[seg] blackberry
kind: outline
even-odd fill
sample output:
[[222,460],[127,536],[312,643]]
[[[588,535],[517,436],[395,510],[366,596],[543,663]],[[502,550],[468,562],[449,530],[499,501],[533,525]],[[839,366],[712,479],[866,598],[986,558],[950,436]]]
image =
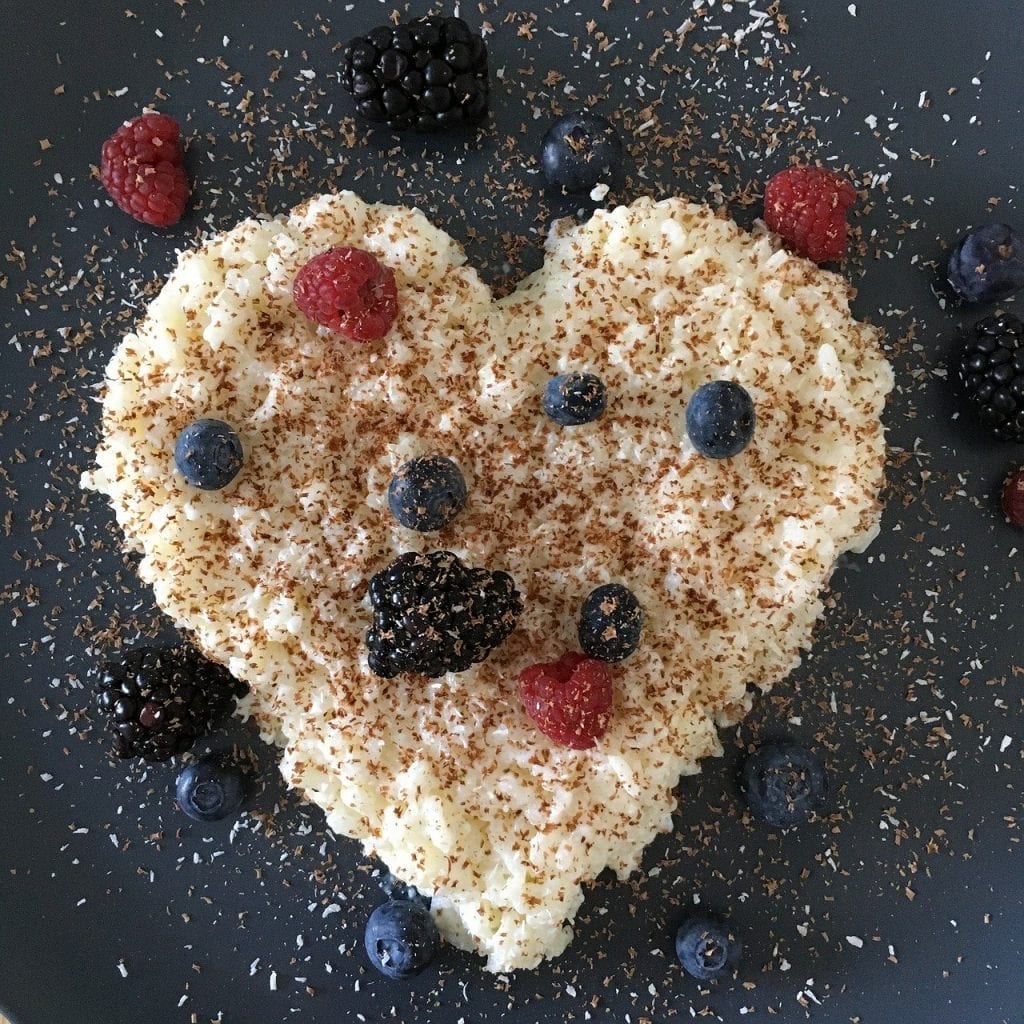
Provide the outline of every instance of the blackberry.
[[967,344],[961,358],[961,376],[968,397],[977,409],[982,423],[999,439],[1024,443],[1024,323],[1009,313],[982,318],[975,326],[975,339]]
[[127,759],[139,757],[148,762],[162,762],[188,750],[200,736],[208,732],[214,721],[228,711],[234,698],[242,695],[246,689],[222,667],[206,659],[190,645],[140,646],[126,652],[119,663],[106,663],[94,688],[96,708],[105,719],[112,741],[111,753],[118,758]]
[[452,552],[441,550],[423,553],[405,552],[370,579],[369,594],[373,610],[373,623],[366,636],[371,671],[386,679],[401,673],[413,673],[435,678],[450,672],[463,672],[482,660],[511,633],[522,610],[522,601],[512,578],[505,572],[468,567]]
[[461,124],[478,125],[485,119],[488,109],[489,83],[486,45],[481,35],[475,33],[459,18],[430,16],[396,26],[384,25],[350,41],[344,49],[341,77],[342,86],[354,97],[358,113],[369,121],[385,123],[395,130],[414,128],[426,132],[450,129]]

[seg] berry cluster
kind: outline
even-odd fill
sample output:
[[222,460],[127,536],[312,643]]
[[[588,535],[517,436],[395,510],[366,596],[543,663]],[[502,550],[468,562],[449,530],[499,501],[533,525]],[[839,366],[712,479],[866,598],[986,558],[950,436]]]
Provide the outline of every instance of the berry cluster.
[[420,553],[407,551],[370,579],[369,592],[374,621],[366,636],[370,670],[386,679],[401,673],[414,673],[436,678],[450,672],[463,672],[482,660],[511,633],[522,611],[522,599],[508,573],[468,567],[452,552],[442,550]]
[[106,721],[112,740],[112,754],[118,758],[129,759],[139,757],[148,762],[161,762],[189,750],[198,738],[208,732],[214,722],[229,711],[235,698],[244,694],[244,687],[222,667],[208,660],[189,645],[171,646],[140,646],[127,651],[120,661],[104,665],[95,687],[95,705]]
[[1002,314],[984,318],[975,325],[974,338],[964,347],[960,370],[967,397],[977,410],[981,422],[1000,440],[1024,442],[1024,323],[1012,314]]
[[483,39],[459,18],[424,17],[405,24],[380,26],[353,40],[344,48],[341,79],[343,87],[354,97],[358,114],[371,121],[385,123],[395,130],[413,128],[428,132],[481,123],[487,117],[489,90],[487,52]]

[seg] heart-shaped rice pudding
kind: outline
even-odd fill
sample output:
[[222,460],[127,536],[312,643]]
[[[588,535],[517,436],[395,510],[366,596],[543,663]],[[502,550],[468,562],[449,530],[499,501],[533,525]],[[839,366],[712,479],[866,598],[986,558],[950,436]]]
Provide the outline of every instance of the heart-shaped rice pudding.
[[[500,301],[465,263],[461,247],[416,210],[368,204],[345,193],[315,198],[277,220],[248,220],[185,254],[135,332],[125,337],[109,365],[97,465],[84,482],[109,496],[129,546],[142,552],[140,572],[166,613],[252,689],[244,708],[282,749],[281,769],[289,782],[325,810],[331,828],[360,840],[401,878],[429,894],[446,938],[487,956],[491,971],[531,966],[565,949],[586,883],[607,867],[627,875],[657,831],[670,829],[677,780],[720,750],[716,727],[738,722],[750,704],[749,682],[764,691],[794,668],[822,609],[820,593],[840,552],[866,547],[877,529],[885,450],[880,414],[892,381],[876,330],[850,318],[846,281],[782,250],[770,233],[749,234],[703,205],[644,199],[551,232],[544,266]],[[442,678],[378,678],[367,669],[368,579],[404,550],[452,550],[469,565],[510,572],[525,604],[515,632],[480,665]],[[610,580],[628,585],[646,616],[639,650],[613,667],[614,709],[608,732],[591,751],[557,747],[543,736],[523,711],[516,678],[523,667],[578,649],[577,614],[587,593]],[[383,342],[361,346],[316,328],[292,304],[292,280],[309,257],[338,244],[368,249],[398,277],[399,316]],[[387,484],[403,461],[432,452],[455,459],[469,485],[467,507],[438,534],[419,534],[401,526],[387,509]],[[736,380],[755,398],[758,425],[751,445],[735,459],[711,460],[694,451],[684,427],[685,404],[701,382]],[[246,453],[242,472],[222,491],[196,491],[175,470],[173,451],[178,431],[199,417],[218,417],[237,429]],[[551,375],[572,370],[595,372],[607,384],[608,412],[586,426],[561,427],[542,413],[541,393]]]

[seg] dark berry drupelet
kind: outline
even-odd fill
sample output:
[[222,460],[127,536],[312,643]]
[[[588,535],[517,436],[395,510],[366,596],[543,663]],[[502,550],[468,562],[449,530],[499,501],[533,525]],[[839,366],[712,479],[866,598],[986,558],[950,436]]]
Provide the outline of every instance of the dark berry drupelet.
[[190,749],[197,739],[209,731],[215,721],[230,710],[234,699],[245,693],[245,688],[222,667],[206,659],[191,646],[140,646],[125,652],[119,662],[105,664],[94,689],[96,707],[105,720],[112,739],[111,754],[126,759],[140,757],[147,762],[161,762]]
[[344,51],[341,75],[342,86],[353,95],[358,113],[370,121],[385,123],[395,130],[413,128],[428,132],[481,123],[487,115],[489,91],[487,49],[481,35],[475,33],[459,18],[429,16],[396,26],[381,26],[349,42]]
[[369,581],[369,594],[373,610],[373,623],[366,636],[371,671],[386,679],[401,673],[413,673],[435,678],[450,672],[462,672],[481,661],[513,631],[522,609],[522,601],[512,578],[507,573],[465,566],[454,553],[442,550],[423,553],[409,552],[402,554]]
[[543,411],[553,420],[563,426],[577,426],[592,422],[600,418],[607,409],[607,389],[603,381],[593,373],[573,372],[552,377],[546,385],[542,398]]
[[999,439],[1024,443],[1024,323],[1009,313],[984,318],[975,325],[975,337],[966,345],[961,358],[961,376],[968,398],[977,410],[982,423]]
[[592,658],[610,662],[621,661],[634,652],[639,645],[644,618],[642,609],[634,593],[622,584],[610,583],[595,588],[588,596],[582,606],[579,619],[578,634],[582,650]]

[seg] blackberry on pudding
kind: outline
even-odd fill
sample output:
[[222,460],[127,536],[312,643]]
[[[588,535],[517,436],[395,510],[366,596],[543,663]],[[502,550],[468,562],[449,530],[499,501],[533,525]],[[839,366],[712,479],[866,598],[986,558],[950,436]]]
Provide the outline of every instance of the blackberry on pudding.
[[450,672],[463,672],[484,659],[511,633],[524,606],[511,576],[504,572],[468,567],[450,551],[433,551],[425,553],[406,552],[370,580],[369,594],[375,618],[366,638],[371,671],[387,679],[402,672],[420,674],[435,678]]

